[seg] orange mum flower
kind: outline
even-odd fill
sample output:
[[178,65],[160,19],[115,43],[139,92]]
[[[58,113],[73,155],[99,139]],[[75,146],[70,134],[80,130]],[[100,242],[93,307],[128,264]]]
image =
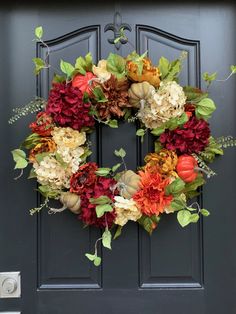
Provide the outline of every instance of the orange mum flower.
[[171,204],[173,197],[172,195],[165,195],[165,188],[170,182],[170,178],[163,179],[162,175],[157,172],[149,171],[150,169],[147,168],[139,172],[141,178],[140,183],[140,190],[133,195],[133,198],[142,212],[148,216],[157,215],[164,212],[164,208]]
[[40,140],[40,144],[39,142],[34,148],[30,150],[29,157],[29,161],[33,163],[34,161],[35,163],[36,157],[34,157],[38,154],[46,152],[54,152],[56,149],[56,143],[50,138],[45,137]]
[[141,82],[146,81],[148,82],[155,87],[159,87],[160,83],[160,76],[159,69],[156,67],[152,66],[151,60],[147,58],[145,58],[141,61],[143,61],[143,67],[142,72],[143,73],[139,74],[138,66],[135,62],[131,61],[128,61],[127,64],[128,75],[130,79],[134,80],[132,81]]

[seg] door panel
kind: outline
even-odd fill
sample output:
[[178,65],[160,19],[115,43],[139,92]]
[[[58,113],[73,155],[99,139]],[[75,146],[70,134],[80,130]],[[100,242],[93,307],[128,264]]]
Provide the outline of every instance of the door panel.
[[[82,229],[82,225],[72,213],[66,212],[49,216],[46,210],[34,217],[29,216],[27,209],[36,206],[38,196],[33,191],[35,183],[26,180],[26,175],[18,182],[14,182],[10,152],[28,133],[27,124],[33,117],[28,117],[9,127],[7,123],[11,109],[30,100],[35,95],[47,96],[52,76],[61,58],[72,63],[79,56],[91,51],[95,61],[107,57],[110,51],[126,56],[134,48],[128,43],[118,49],[108,41],[115,36],[111,30],[103,31],[108,23],[129,23],[130,29],[125,33],[140,54],[147,50],[154,63],[163,55],[170,59],[177,58],[183,49],[189,52],[180,79],[181,84],[200,85],[201,72],[219,70],[219,77],[227,76],[228,66],[236,62],[235,7],[229,4],[221,5],[184,4],[167,6],[148,3],[144,5],[125,2],[105,4],[98,3],[62,5],[56,4],[38,8],[13,7],[0,11],[0,29],[4,43],[0,49],[0,65],[5,78],[0,86],[2,112],[1,119],[1,190],[4,196],[0,222],[0,255],[0,271],[20,270],[22,274],[22,298],[14,300],[0,300],[0,311],[20,310],[25,314],[70,314],[74,313],[123,314],[171,314],[173,310],[177,314],[207,314],[236,313],[235,295],[236,291],[236,253],[232,249],[236,233],[234,225],[235,216],[234,201],[235,152],[228,150],[223,158],[217,160],[213,167],[219,175],[208,182],[199,201],[205,207],[210,209],[212,214],[208,219],[183,230],[178,225],[175,217],[164,217],[151,238],[133,222],[122,233],[122,237],[114,241],[112,251],[102,250],[103,265],[99,268],[92,267],[83,254],[91,250],[100,231],[93,228]],[[146,153],[153,150],[153,139],[149,134],[142,145],[135,135],[138,126],[121,123],[119,130],[100,125],[91,136],[93,154],[91,158],[102,166],[110,166],[118,162],[112,151],[122,146],[127,150],[127,165],[129,169],[134,169],[141,164]],[[216,83],[211,88],[211,94],[219,107],[211,121],[211,125],[214,135],[236,134],[234,100],[236,96],[234,78],[223,84]],[[36,25],[43,25],[45,32],[45,38],[51,50],[50,62],[53,66],[36,81],[32,73],[31,59],[36,55],[45,56],[46,52],[43,46],[32,44],[33,30]]]

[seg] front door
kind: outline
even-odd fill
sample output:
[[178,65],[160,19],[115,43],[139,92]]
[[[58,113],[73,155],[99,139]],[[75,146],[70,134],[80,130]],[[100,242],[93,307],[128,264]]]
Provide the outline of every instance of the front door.
[[[22,296],[18,299],[0,299],[0,311],[18,311],[24,314],[121,314],[191,314],[232,314],[236,312],[236,254],[234,249],[236,236],[234,180],[235,170],[235,151],[229,149],[223,157],[215,162],[214,169],[218,174],[205,187],[200,202],[212,211],[209,218],[183,229],[179,226],[174,216],[163,219],[157,230],[150,237],[135,224],[130,223],[123,231],[122,237],[113,242],[112,252],[107,250],[101,251],[103,262],[101,267],[96,268],[85,258],[84,253],[92,250],[99,231],[92,228],[83,229],[81,224],[70,211],[55,215],[48,215],[46,210],[31,218],[27,210],[38,203],[34,182],[26,180],[26,175],[15,183],[10,151],[28,134],[27,125],[33,117],[24,118],[11,126],[7,124],[12,108],[25,103],[37,94],[46,97],[53,71],[45,72],[36,83],[31,58],[46,53],[44,48],[32,42],[34,28],[39,25],[43,26],[45,33],[44,37],[51,50],[50,62],[55,68],[61,58],[72,63],[79,56],[91,52],[95,61],[107,57],[110,52],[126,55],[136,48],[139,53],[147,51],[154,64],[163,55],[173,60],[184,50],[189,53],[181,78],[181,85],[201,85],[201,73],[219,71],[220,78],[226,76],[229,65],[235,63],[236,48],[235,25],[236,14],[234,6],[225,3],[217,5],[181,4],[158,5],[149,3],[124,2],[115,4],[111,2],[107,4],[92,2],[43,4],[11,7],[3,9],[0,13],[0,27],[1,39],[0,54],[1,82],[0,86],[1,98],[1,158],[0,271],[21,271],[22,285]],[[129,169],[136,169],[153,145],[151,137],[147,137],[143,144],[137,141],[135,125],[125,123],[117,130],[104,126],[99,129],[93,139],[93,160],[98,162],[100,166],[111,166],[117,162],[113,154],[114,149],[122,147],[127,151],[127,164]],[[223,84],[217,83],[211,87],[211,94],[218,106],[218,110],[210,121],[214,136],[236,134],[235,115],[235,78]],[[125,32],[130,42],[119,46],[111,43],[115,32],[126,22]]]

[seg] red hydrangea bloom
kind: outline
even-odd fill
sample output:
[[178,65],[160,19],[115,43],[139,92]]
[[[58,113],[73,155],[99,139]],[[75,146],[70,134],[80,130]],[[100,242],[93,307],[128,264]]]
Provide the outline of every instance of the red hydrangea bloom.
[[84,192],[89,189],[89,191],[93,191],[93,186],[95,183],[97,177],[95,173],[95,172],[98,168],[96,163],[92,162],[89,162],[84,165],[80,166],[80,167],[76,173],[72,175],[70,182],[70,191],[71,193],[75,193],[80,195]]
[[115,186],[116,182],[114,179],[102,177],[97,177],[96,182],[91,190],[91,188],[84,190],[84,192],[81,196],[81,212],[79,218],[87,225],[93,225],[100,228],[105,228],[106,226],[111,227],[114,221],[116,216],[115,211],[105,213],[102,217],[98,218],[96,214],[96,205],[90,203],[89,200],[91,198],[97,198],[103,195],[105,195],[113,201],[114,199],[114,194],[118,194],[113,192],[113,187]]
[[209,123],[202,119],[198,119],[193,115],[183,126],[182,128],[179,127],[174,130],[166,130],[160,137],[160,141],[162,145],[166,148],[170,150],[176,150],[177,153],[184,153],[188,154],[197,153],[203,150],[207,146],[209,142],[210,132]]
[[31,123],[29,126],[33,133],[36,133],[41,136],[46,137],[51,135],[51,131],[53,130],[53,120],[51,116],[50,116],[45,112],[39,112],[36,117],[36,121]]
[[78,88],[74,87],[70,84],[62,83],[53,83],[52,89],[50,90],[46,112],[52,116],[55,123],[56,123],[60,126],[70,127],[74,129],[79,130],[83,127],[89,127],[93,126],[95,122],[93,118],[89,113],[90,107],[90,103],[83,103],[83,94]]

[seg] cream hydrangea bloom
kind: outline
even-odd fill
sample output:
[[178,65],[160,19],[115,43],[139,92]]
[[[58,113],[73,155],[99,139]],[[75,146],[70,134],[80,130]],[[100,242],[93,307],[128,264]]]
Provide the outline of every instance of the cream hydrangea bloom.
[[58,146],[66,147],[70,149],[74,149],[82,145],[86,142],[86,133],[84,132],[80,132],[69,127],[55,127],[51,133],[53,138],[53,139],[57,145]]
[[55,159],[53,155],[48,155],[44,157],[42,161],[38,163],[36,161],[33,165],[35,172],[36,173],[38,182],[43,185],[49,185],[52,189],[57,190],[63,188],[69,188],[70,186],[70,181],[71,171],[68,169],[64,169],[59,162]]
[[97,76],[101,83],[103,83],[110,79],[111,75],[111,73],[107,71],[107,60],[102,59],[102,60],[99,61],[97,66],[93,65],[93,73]]
[[141,211],[138,208],[135,202],[132,198],[130,199],[126,199],[120,196],[116,196],[114,197],[115,201],[114,205],[116,214],[115,224],[117,224],[121,226],[123,226],[129,221],[127,220],[137,221],[142,215]]
[[68,165],[71,169],[72,173],[75,173],[78,169],[82,160],[81,157],[84,153],[85,151],[83,147],[79,147],[74,149],[67,148],[69,147],[58,146],[57,151],[58,154],[60,155],[64,162],[68,164]]
[[141,108],[138,113],[138,116],[147,128],[151,128],[152,129],[160,126],[172,118],[179,117],[184,113],[184,106],[186,102],[186,97],[182,87],[174,81],[170,81],[168,82],[161,82],[160,87],[156,93],[150,98],[149,98],[147,103],[143,106]]

